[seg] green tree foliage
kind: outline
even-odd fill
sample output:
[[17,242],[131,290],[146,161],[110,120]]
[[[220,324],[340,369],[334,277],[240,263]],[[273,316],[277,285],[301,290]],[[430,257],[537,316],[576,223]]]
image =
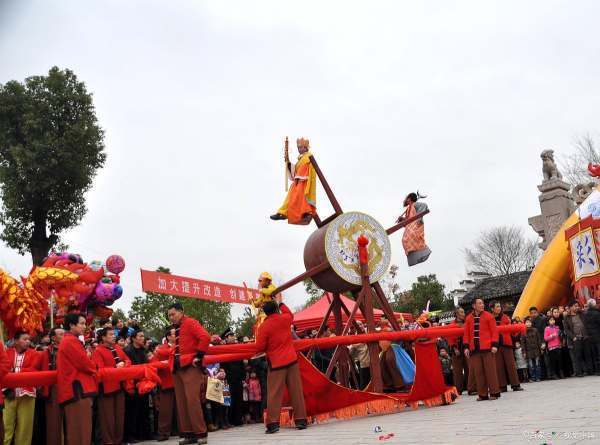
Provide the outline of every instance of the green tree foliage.
[[24,82],[10,81],[0,87],[0,183],[3,205],[0,218],[3,228],[0,238],[21,254],[31,252],[33,264],[40,264],[51,248],[59,243],[60,234],[78,224],[86,213],[85,193],[91,186],[98,169],[103,166],[106,158],[103,142],[104,134],[97,121],[91,95],[72,71],[53,67],[46,76],[34,76],[27,78]]
[[450,310],[453,305],[452,299],[447,297],[444,292],[445,286],[438,281],[435,274],[423,276],[419,276],[409,291],[401,291],[396,287],[390,302],[395,311],[406,312],[413,314],[419,314],[426,308],[428,300],[430,302],[429,308],[431,311],[438,310]]
[[250,338],[254,337],[253,328],[256,322],[256,317],[252,313],[251,309],[247,306],[244,311],[244,315],[233,322],[233,328],[237,336],[245,336]]
[[306,293],[308,294],[308,298],[303,305],[302,308],[303,309],[310,306],[320,299],[324,292],[324,291],[317,286],[309,277],[303,281]]
[[[184,308],[185,314],[199,321],[209,333],[219,335],[232,324],[231,313],[231,304],[227,303],[174,296],[150,292],[142,296],[135,296],[129,313],[129,317],[139,322],[146,333],[156,339],[162,338],[165,327],[169,324],[167,316],[168,307],[175,302],[180,302]],[[170,273],[169,268],[159,267],[156,271],[164,273]]]
[[113,321],[119,320],[126,321],[127,317],[125,313],[122,309],[119,308],[114,310],[112,315],[111,320],[115,320]]

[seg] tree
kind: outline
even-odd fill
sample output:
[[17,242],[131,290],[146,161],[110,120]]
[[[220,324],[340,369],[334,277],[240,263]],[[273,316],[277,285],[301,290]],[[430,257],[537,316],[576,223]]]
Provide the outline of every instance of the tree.
[[97,170],[103,166],[106,158],[103,145],[104,133],[98,124],[91,95],[72,71],[53,67],[46,76],[31,76],[23,82],[10,81],[0,87],[0,187],[3,203],[0,219],[3,229],[0,238],[23,255],[30,251],[34,264],[40,264],[52,247],[57,245],[63,232],[79,224],[87,210],[85,204],[85,192],[90,189]]
[[245,336],[250,338],[254,337],[253,328],[256,322],[256,317],[252,313],[251,309],[247,306],[244,311],[244,315],[233,322],[233,327],[235,331],[238,336]]
[[324,291],[317,286],[312,279],[308,278],[303,281],[306,292],[309,296],[305,302],[302,307],[303,309],[310,306],[320,299],[324,295]]
[[[227,303],[174,296],[151,292],[147,292],[144,296],[135,296],[129,313],[129,317],[139,322],[144,331],[156,339],[162,338],[164,329],[169,323],[167,316],[168,307],[175,302],[181,303],[184,308],[185,314],[200,321],[206,330],[214,334],[219,334],[229,327],[232,322],[230,311],[231,304]],[[164,273],[170,273],[169,268],[159,267],[156,271]]]
[[412,313],[410,314],[419,313],[427,307],[427,301],[431,302],[429,306],[430,311],[451,309],[453,304],[451,299],[447,297],[444,292],[445,286],[438,281],[435,274],[423,276],[418,276],[416,282],[412,284],[410,291],[395,292],[391,304],[395,311]]
[[593,181],[587,169],[588,163],[592,163],[596,164],[600,163],[600,153],[598,149],[598,145],[593,137],[588,133],[575,139],[573,143],[573,153],[566,155],[560,165],[564,179],[573,186],[580,184],[584,184]]
[[524,235],[522,229],[515,226],[499,226],[482,232],[471,248],[463,249],[467,263],[479,272],[485,272],[494,276],[505,275],[533,268],[539,256],[539,251],[536,239],[527,239]]
[[122,309],[119,308],[114,310],[112,315],[111,320],[116,321],[116,320],[120,320],[124,321],[128,318],[127,317],[125,313]]

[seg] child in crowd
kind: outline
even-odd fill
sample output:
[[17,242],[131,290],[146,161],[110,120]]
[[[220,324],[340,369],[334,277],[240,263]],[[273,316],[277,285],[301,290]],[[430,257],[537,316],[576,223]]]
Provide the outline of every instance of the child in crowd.
[[451,386],[454,384],[453,382],[452,361],[445,347],[441,347],[439,350],[439,359],[441,363],[445,384]]
[[250,377],[248,381],[248,396],[250,407],[251,419],[255,422],[259,423],[262,422],[262,398],[260,382],[255,371],[250,372]]
[[552,379],[560,378],[561,372],[561,333],[560,329],[556,324],[556,319],[553,317],[548,317],[548,326],[545,327],[544,334],[544,340],[546,341],[549,355]]
[[223,383],[223,404],[216,402],[211,402],[212,412],[216,428],[225,430],[230,428],[229,421],[229,407],[231,404],[231,398],[226,379],[226,374],[223,369],[219,369],[215,376],[219,380]]
[[521,383],[529,382],[527,361],[526,360],[521,346],[521,342],[517,340],[514,344],[515,344],[514,353],[518,376]]
[[532,326],[531,318],[527,317],[525,323],[527,329],[526,332],[522,337],[521,342],[523,346],[524,355],[529,367],[529,375],[532,381],[539,382],[541,377],[541,366],[542,344],[543,341],[537,329]]

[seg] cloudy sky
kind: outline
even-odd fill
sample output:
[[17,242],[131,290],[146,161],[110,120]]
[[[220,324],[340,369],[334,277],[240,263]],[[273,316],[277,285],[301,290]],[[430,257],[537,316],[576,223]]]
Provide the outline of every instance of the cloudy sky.
[[[297,227],[268,220],[283,198],[282,138],[310,137],[313,151],[345,210],[365,211],[388,227],[399,213],[404,194],[418,189],[428,194],[427,238],[433,254],[427,263],[408,269],[398,233],[392,239],[394,262],[400,264],[400,284],[406,288],[420,274],[434,273],[451,289],[465,274],[462,250],[484,229],[503,224],[517,224],[533,236],[526,219],[539,212],[536,185],[541,182],[540,150],[549,148],[567,154],[575,136],[600,131],[600,58],[599,2],[589,1],[490,2],[212,1],[105,1],[101,2],[0,0],[0,83],[46,73],[52,65],[72,69],[93,93],[99,121],[105,130],[108,159],[88,197],[89,212],[80,226],[64,236],[71,249],[92,261],[116,252],[124,256],[128,266],[123,278],[126,294],[116,305],[125,309],[141,290],[139,269],[167,266],[177,274],[230,283],[253,282],[260,271],[270,270],[280,282],[303,271],[302,246],[315,226]],[[0,265],[16,275],[28,272],[31,260],[1,246]],[[287,294],[293,305],[301,304],[303,296],[300,288]],[[323,216],[330,212],[320,189],[319,210]]]

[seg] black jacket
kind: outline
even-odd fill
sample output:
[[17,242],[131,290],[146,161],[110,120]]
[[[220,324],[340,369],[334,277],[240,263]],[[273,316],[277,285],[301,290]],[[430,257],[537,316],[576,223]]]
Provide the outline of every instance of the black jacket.
[[585,327],[588,334],[591,337],[596,341],[600,341],[600,309],[590,307],[585,313],[583,318]]

